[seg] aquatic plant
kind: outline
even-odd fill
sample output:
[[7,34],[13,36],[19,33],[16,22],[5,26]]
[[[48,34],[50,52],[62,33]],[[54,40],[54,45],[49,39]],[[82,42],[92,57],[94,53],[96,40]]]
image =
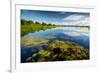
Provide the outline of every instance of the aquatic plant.
[[89,49],[87,49],[79,45],[74,43],[74,44],[68,41],[56,40],[54,40],[54,42],[53,40],[51,44],[48,44],[48,46],[47,50],[40,50],[39,52],[32,55],[30,59],[29,57],[30,60],[27,61],[31,62],[29,61],[34,62],[39,62],[54,61],[61,61],[76,60],[85,60],[89,59]]

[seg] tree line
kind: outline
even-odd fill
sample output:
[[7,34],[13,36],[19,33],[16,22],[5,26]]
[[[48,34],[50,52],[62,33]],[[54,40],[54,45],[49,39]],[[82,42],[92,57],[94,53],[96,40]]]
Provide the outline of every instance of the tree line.
[[21,19],[21,36],[23,36],[31,32],[36,32],[41,30],[52,29],[50,28],[55,28],[56,26],[57,25],[53,24],[48,23],[50,24],[43,22],[41,23],[36,21],[34,22],[31,20],[29,20]]

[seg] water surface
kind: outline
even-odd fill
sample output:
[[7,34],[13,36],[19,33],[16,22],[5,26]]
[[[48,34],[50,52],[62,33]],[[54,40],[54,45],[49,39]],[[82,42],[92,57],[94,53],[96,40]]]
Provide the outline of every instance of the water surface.
[[[44,40],[48,40],[50,41],[46,44],[48,44],[53,40],[58,40],[69,41],[82,46],[85,48],[89,49],[89,29],[84,27],[58,27],[56,28],[44,30],[42,30],[38,32],[33,33],[29,33],[26,35],[22,37],[21,36],[21,40],[32,38],[30,39],[37,39],[42,40],[40,39]],[[42,49],[46,49],[47,47],[48,46],[41,45],[37,45],[29,46],[21,45],[21,61],[24,62],[25,61],[27,57],[31,56],[33,53],[37,53],[38,51]]]

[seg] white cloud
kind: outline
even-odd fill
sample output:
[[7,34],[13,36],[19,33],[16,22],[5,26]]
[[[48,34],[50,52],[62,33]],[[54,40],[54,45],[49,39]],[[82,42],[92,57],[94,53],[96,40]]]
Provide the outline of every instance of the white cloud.
[[73,24],[84,26],[82,25],[86,26],[89,26],[90,23],[89,20],[90,22],[89,18],[83,18],[85,19],[73,22]]
[[69,16],[68,16],[63,19],[64,20],[72,20],[73,21],[83,19],[85,17],[82,15],[74,14]]
[[75,25],[85,25],[83,26],[88,25],[89,25],[89,16],[83,15],[74,14],[69,16],[68,16],[63,19],[65,22],[66,20],[65,24],[68,23],[66,24]]

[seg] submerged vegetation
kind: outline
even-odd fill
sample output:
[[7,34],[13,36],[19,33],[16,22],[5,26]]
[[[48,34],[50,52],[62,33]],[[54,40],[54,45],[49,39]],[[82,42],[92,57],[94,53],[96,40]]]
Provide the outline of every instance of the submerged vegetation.
[[[29,57],[26,59],[26,62],[41,62],[56,61],[61,61],[76,60],[85,60],[89,59],[89,49],[83,47],[79,45],[68,41],[58,40],[53,40],[52,42],[48,43],[50,41],[45,40],[47,41],[43,40],[40,40],[40,43],[38,39],[38,43],[36,40],[37,39],[32,39],[29,41],[33,40],[32,41],[35,41],[36,44],[35,45],[41,46],[41,50],[40,50],[36,53],[34,53]],[[26,44],[25,41],[24,41],[23,45],[26,45],[28,46],[32,45],[33,43],[34,42],[30,42],[30,44],[27,42]],[[42,48],[43,45],[46,46],[46,50],[43,46]],[[36,48],[31,48],[34,49]],[[29,44],[28,45],[27,44],[28,43]]]
[[53,24],[49,24],[42,22],[43,23],[36,22],[30,21],[32,20],[27,20],[21,19],[21,36],[25,36],[24,35],[29,33],[30,32],[34,32],[38,31],[43,30],[54,28],[57,27]]
[[47,43],[48,41],[49,40],[37,39],[33,39],[30,38],[22,40],[21,44],[27,46],[32,47],[30,46],[37,45],[43,43]]

